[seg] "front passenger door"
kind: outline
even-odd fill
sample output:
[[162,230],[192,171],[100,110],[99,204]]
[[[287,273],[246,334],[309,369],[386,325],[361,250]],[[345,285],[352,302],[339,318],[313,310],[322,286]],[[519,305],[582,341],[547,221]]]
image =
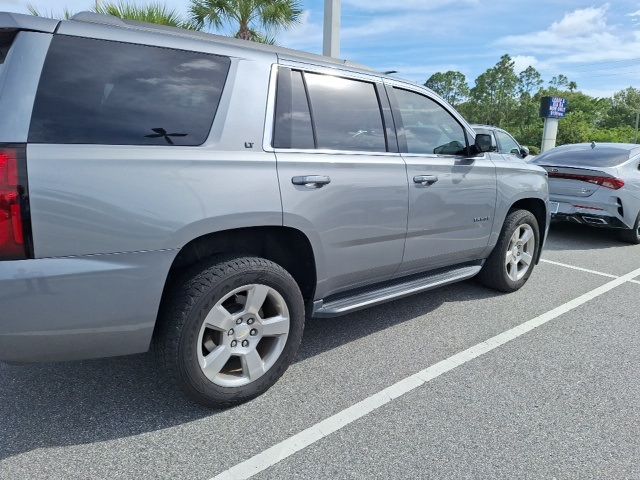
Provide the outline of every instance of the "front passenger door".
[[496,130],[496,135],[499,145],[499,153],[506,155],[512,155],[522,159],[521,146],[508,134],[500,130]]
[[485,155],[471,157],[467,154],[469,141],[473,142],[472,134],[457,117],[434,98],[402,87],[394,87],[389,89],[394,117],[399,134],[400,149],[407,165],[409,189],[409,204],[408,229],[402,271],[406,273],[417,272],[479,259],[487,246],[491,232],[496,201],[496,175],[494,163]]

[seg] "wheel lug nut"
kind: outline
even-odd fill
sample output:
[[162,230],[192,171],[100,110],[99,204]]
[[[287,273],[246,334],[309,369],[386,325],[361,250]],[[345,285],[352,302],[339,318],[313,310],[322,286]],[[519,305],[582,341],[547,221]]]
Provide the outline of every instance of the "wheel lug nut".
[[234,339],[231,343],[231,347],[236,347],[237,343],[236,339],[235,341]]
[[257,330],[256,329],[252,329],[250,332],[251,337],[252,336],[255,336],[257,334]]
[[238,325],[242,323],[242,319],[240,318],[239,317],[236,321],[236,325],[237,323]]
[[242,343],[243,348],[244,347],[247,347],[249,345],[249,341],[248,340],[244,340]]
[[234,334],[234,330],[232,329],[231,328],[228,332],[229,337],[230,336]]
[[249,325],[252,325],[255,321],[255,319],[251,318],[250,317],[247,321],[248,326]]

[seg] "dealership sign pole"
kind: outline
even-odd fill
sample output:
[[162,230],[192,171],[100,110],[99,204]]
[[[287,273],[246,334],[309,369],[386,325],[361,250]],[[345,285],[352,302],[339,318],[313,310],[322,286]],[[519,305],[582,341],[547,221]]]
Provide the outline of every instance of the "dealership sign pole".
[[323,44],[323,55],[336,58],[340,57],[340,38],[341,16],[341,0],[325,0],[324,15]]
[[565,117],[568,103],[566,99],[559,97],[541,97],[540,115],[544,120],[543,138],[542,139],[541,152],[544,152],[555,147],[557,137],[559,120]]

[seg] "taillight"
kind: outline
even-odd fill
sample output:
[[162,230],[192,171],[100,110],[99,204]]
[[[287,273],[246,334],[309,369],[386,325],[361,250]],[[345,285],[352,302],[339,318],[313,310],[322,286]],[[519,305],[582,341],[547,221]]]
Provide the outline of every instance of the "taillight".
[[0,260],[11,260],[28,258],[32,256],[27,182],[25,146],[14,146],[0,145]]
[[624,180],[613,177],[596,176],[562,173],[557,173],[549,172],[549,178],[555,178],[582,181],[598,185],[615,190],[622,188],[625,184]]

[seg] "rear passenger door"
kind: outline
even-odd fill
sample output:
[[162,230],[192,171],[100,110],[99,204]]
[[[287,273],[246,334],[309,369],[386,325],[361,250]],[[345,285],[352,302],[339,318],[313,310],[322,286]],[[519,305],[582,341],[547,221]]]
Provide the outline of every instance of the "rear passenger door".
[[296,67],[279,67],[277,75],[277,89],[273,137],[267,148],[272,147],[276,154],[285,225],[301,230],[311,239],[316,257],[318,279],[316,297],[321,298],[341,290],[390,278],[397,270],[402,258],[406,232],[408,187],[404,162],[399,155],[387,98],[382,84],[375,77],[306,66]]
[[389,86],[400,149],[407,165],[409,188],[409,206],[408,229],[402,272],[409,273],[462,263],[480,258],[488,243],[491,231],[496,200],[496,176],[494,163],[485,155],[471,157],[467,154],[469,143],[473,143],[473,134],[454,113],[425,91],[416,91],[404,86]]

